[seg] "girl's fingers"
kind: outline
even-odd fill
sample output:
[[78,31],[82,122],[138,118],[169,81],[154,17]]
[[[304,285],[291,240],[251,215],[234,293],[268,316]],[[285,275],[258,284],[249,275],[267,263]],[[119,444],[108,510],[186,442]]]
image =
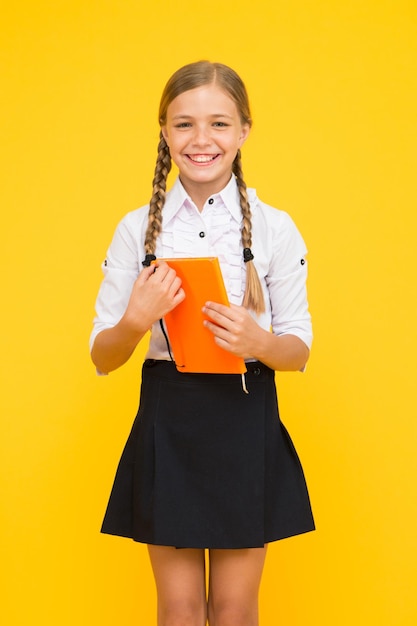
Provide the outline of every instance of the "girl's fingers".
[[228,306],[217,303],[207,302],[203,308],[203,312],[212,320],[216,323],[225,328],[230,329],[237,326],[245,325],[245,321],[247,316],[247,310],[232,304]]
[[137,282],[142,283],[146,282],[150,277],[154,273],[155,269],[152,265],[148,267],[144,267],[138,276],[137,281]]
[[203,308],[203,312],[211,319],[217,323],[221,325],[225,324],[229,321],[233,322],[234,318],[233,312],[231,308],[227,306],[217,303],[207,302]]

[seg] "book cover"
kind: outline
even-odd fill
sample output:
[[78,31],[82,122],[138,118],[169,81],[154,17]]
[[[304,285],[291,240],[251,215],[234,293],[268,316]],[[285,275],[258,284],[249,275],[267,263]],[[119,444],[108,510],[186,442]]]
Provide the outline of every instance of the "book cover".
[[163,259],[177,274],[181,278],[186,297],[179,305],[164,317],[171,348],[177,369],[182,372],[207,373],[234,373],[241,374],[245,372],[246,368],[244,360],[220,348],[215,342],[212,334],[203,324],[204,319],[209,319],[202,313],[202,308],[207,301],[217,302],[229,306],[229,303],[218,259],[217,257],[201,257],[199,258],[169,258]]

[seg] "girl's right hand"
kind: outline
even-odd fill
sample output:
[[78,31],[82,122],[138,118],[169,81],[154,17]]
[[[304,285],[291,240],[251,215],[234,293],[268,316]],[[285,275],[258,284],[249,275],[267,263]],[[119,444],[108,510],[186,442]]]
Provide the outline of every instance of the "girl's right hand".
[[186,297],[179,278],[176,274],[165,262],[160,261],[149,267],[144,268],[134,283],[129,302],[125,313],[115,326],[102,330],[95,339],[91,354],[94,363],[98,371],[106,374],[122,365],[128,360],[143,337],[155,322],[180,303]]
[[169,267],[165,261],[157,261],[149,267],[143,269],[134,283],[129,302],[124,317],[124,322],[130,326],[132,330],[141,333],[150,329],[154,322],[160,319],[185,299],[185,293],[181,285],[181,279],[177,276],[175,271]]

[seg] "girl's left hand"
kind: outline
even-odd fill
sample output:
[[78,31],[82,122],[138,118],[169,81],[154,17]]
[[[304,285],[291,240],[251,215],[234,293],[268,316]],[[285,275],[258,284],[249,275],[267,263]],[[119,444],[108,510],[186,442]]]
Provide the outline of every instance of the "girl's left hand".
[[204,326],[211,331],[218,346],[242,358],[256,358],[260,343],[263,338],[264,331],[257,323],[246,308],[232,304],[228,306],[212,302],[206,302],[203,311],[210,319],[204,321]]

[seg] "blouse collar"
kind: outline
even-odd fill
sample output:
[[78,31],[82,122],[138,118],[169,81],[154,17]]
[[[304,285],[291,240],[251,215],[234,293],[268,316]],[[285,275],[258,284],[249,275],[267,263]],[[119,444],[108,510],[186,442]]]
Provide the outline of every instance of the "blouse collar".
[[[178,176],[170,191],[167,193],[166,200],[163,210],[163,218],[164,224],[167,224],[178,212],[185,204],[195,206],[189,195],[188,195]],[[219,192],[211,196],[215,201],[219,199],[235,220],[240,223],[241,219],[241,211],[239,199],[239,192],[235,176],[232,175],[228,184]],[[249,198],[252,194],[250,192]],[[252,190],[247,191],[251,192]]]

